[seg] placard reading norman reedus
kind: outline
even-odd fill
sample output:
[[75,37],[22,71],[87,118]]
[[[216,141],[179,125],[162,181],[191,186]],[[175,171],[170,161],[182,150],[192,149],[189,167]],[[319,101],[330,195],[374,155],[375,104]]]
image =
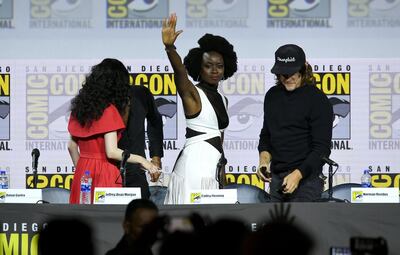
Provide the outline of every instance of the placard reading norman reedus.
[[[72,29],[91,28],[92,26],[92,0],[68,0],[70,1],[62,0],[30,0],[30,28],[49,29],[67,29],[74,28]],[[96,1],[97,3],[101,1]]]
[[234,28],[247,27],[248,11],[248,6],[249,4],[247,0],[236,0],[224,1],[218,0],[200,1],[186,0],[186,27],[191,28]]
[[26,74],[26,150],[30,151],[34,148],[38,148],[41,152],[42,150],[53,151],[60,151],[62,154],[67,148],[67,143],[69,139],[69,134],[67,130],[68,119],[70,112],[70,100],[77,94],[85,79],[85,74],[89,73],[90,67],[87,65],[79,65],[63,64],[63,61],[51,62],[50,61],[45,64],[35,63],[25,66]]
[[294,0],[282,0],[278,1],[274,0],[267,0],[267,27],[270,28],[331,28],[331,1],[329,0],[314,1]]
[[163,19],[169,16],[169,1],[165,0],[153,0],[149,1],[143,0],[107,0],[107,22],[106,27],[113,29],[121,29],[150,28],[157,29],[161,28]]

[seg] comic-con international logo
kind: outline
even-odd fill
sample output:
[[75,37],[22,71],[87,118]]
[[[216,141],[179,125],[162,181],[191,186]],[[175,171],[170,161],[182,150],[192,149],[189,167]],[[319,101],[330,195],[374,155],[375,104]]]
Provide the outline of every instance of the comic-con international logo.
[[385,188],[395,187],[399,188],[400,186],[400,173],[398,172],[394,172],[386,171],[384,172],[380,172],[370,173],[371,175],[371,183],[372,187]]
[[333,125],[331,149],[336,150],[351,150],[349,142],[351,138],[351,65],[330,65],[314,65],[314,76],[316,80],[316,85],[320,90],[326,94],[332,106],[334,115],[333,118]]
[[400,27],[400,0],[367,0],[363,1],[355,0],[347,0],[347,9],[348,19],[347,23],[348,27],[366,28],[373,27]]
[[263,107],[264,97],[266,90],[265,85],[266,81],[265,74],[265,66],[258,64],[251,64],[247,65],[238,66],[238,71],[235,75],[221,83],[219,87],[220,92],[226,96],[229,102],[228,107],[229,125],[224,132],[224,150],[230,150],[240,151],[247,150],[256,150],[258,146],[259,134],[262,127],[263,119]]
[[96,203],[103,203],[105,202],[106,192],[104,191],[96,191],[94,197]]
[[5,150],[11,150],[9,146],[10,134],[10,96],[10,66],[0,66],[0,151]]
[[[159,112],[162,116],[164,137],[164,149],[169,150],[177,150],[180,149],[176,147],[176,141],[178,137],[178,132],[177,128],[178,124],[177,111],[177,95],[176,86],[174,80],[174,73],[131,73],[131,84],[135,86],[144,86],[148,88],[153,95],[155,99],[155,103]],[[141,69],[147,69],[144,65]]]
[[387,66],[378,71],[378,66],[377,68],[370,66],[369,81],[369,149],[372,150],[400,150],[400,72],[394,72],[390,71],[390,66]]
[[[37,174],[37,182],[36,187],[33,182],[34,178],[34,174],[26,174],[25,177],[25,188],[28,189],[36,188],[40,189],[51,188],[58,188],[67,190],[71,190],[71,186],[74,175],[73,173],[60,173],[48,174],[44,172],[43,173]],[[43,167],[42,170],[43,172]]]
[[[45,222],[38,222],[26,219],[30,217],[21,217],[21,214],[14,214],[6,212],[2,214],[2,224],[0,224],[0,255],[16,255],[29,254],[31,255],[38,254],[38,247],[39,233],[42,229],[46,227],[47,223]],[[1,197],[1,191],[0,194]]]
[[266,182],[265,182],[258,177],[253,171],[249,173],[241,172],[243,173],[232,173],[231,169],[231,165],[226,175],[226,185],[233,184],[245,184],[254,186],[260,188],[261,190],[265,190],[268,187]]
[[359,201],[359,202],[363,201],[364,194],[363,191],[353,191],[352,194],[352,201]]
[[267,0],[267,27],[270,28],[327,28],[331,27],[331,0],[282,0],[278,1],[274,0]]
[[85,28],[92,28],[92,1],[90,0],[30,0],[30,28],[51,29],[63,29],[72,28],[76,29]]
[[70,112],[70,101],[78,92],[85,78],[85,72],[82,68],[77,70],[71,67],[69,71],[76,71],[76,73],[68,72],[62,72],[63,68],[58,65],[56,72],[51,72],[47,73],[47,67],[26,66],[26,146],[26,150],[30,151],[34,148],[38,148],[41,150],[65,150],[69,135],[67,128]]
[[201,203],[201,199],[202,195],[201,193],[197,193],[194,192],[190,193],[190,203],[195,204],[199,204]]
[[125,29],[132,28],[158,28],[162,27],[162,20],[169,16],[169,1],[165,0],[107,0],[107,28]]
[[247,27],[248,11],[248,4],[249,4],[247,0],[209,0],[207,1],[203,0],[186,0],[186,27],[193,28],[216,28],[220,27],[225,28],[230,28]]
[[14,24],[13,15],[14,5],[13,7],[14,1],[12,0],[0,0],[0,29],[13,28],[14,28]]

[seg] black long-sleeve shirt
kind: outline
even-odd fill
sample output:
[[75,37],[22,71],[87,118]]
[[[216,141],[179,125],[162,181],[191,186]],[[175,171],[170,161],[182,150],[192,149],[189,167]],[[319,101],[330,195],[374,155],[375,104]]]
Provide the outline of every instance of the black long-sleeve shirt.
[[282,86],[274,86],[266,93],[264,103],[264,120],[262,131],[261,129],[258,151],[268,151],[271,155],[271,172],[278,173],[299,169],[304,178],[313,173],[317,174],[322,171],[323,163],[320,156],[329,156],[331,143],[332,133],[333,112],[332,107],[327,97],[317,87],[310,85],[304,85],[292,91],[288,91]]
[[147,87],[133,85],[130,90],[131,102],[129,116],[127,126],[123,133],[118,145],[122,149],[128,149],[131,153],[140,155],[145,157],[145,118],[147,121],[147,135],[149,142],[149,153],[150,157],[156,156],[163,157],[163,127],[162,118],[156,107],[153,96]]

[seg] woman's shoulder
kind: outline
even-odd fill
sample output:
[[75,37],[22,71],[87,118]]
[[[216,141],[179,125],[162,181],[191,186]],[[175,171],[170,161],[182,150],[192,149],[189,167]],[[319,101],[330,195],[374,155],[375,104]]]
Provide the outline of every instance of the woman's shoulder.
[[99,119],[93,120],[90,124],[83,126],[77,121],[77,119],[71,116],[68,127],[69,132],[74,136],[79,137],[87,137],[108,132],[120,130],[125,128],[123,120],[117,108],[112,104],[108,105],[103,112],[103,113]]

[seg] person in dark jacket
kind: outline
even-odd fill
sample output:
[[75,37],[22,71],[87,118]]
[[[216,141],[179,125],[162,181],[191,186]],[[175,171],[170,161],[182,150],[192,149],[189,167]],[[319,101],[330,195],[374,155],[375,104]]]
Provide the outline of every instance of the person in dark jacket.
[[309,202],[320,198],[323,189],[324,181],[321,177],[323,164],[322,157],[328,157],[330,153],[331,140],[332,136],[333,112],[332,107],[326,95],[315,86],[315,81],[311,67],[306,61],[305,53],[301,47],[293,44],[288,44],[280,47],[275,53],[275,64],[271,70],[276,76],[276,84],[266,93],[264,103],[264,120],[259,141],[259,166],[258,175],[265,181],[270,182],[270,193],[272,201]]
[[[129,150],[129,152],[145,157],[146,139],[145,121],[147,121],[147,133],[149,154],[152,163],[161,169],[162,167],[161,159],[163,156],[163,125],[162,118],[156,106],[154,98],[149,89],[143,86],[132,85],[129,91],[129,95],[131,99],[128,122],[126,127],[119,142],[120,148]],[[141,187],[141,197],[144,198],[149,199],[150,196],[149,185],[147,181],[145,172],[139,164],[134,164],[128,163],[126,166],[126,187]],[[160,171],[151,181],[156,181],[160,175]]]

